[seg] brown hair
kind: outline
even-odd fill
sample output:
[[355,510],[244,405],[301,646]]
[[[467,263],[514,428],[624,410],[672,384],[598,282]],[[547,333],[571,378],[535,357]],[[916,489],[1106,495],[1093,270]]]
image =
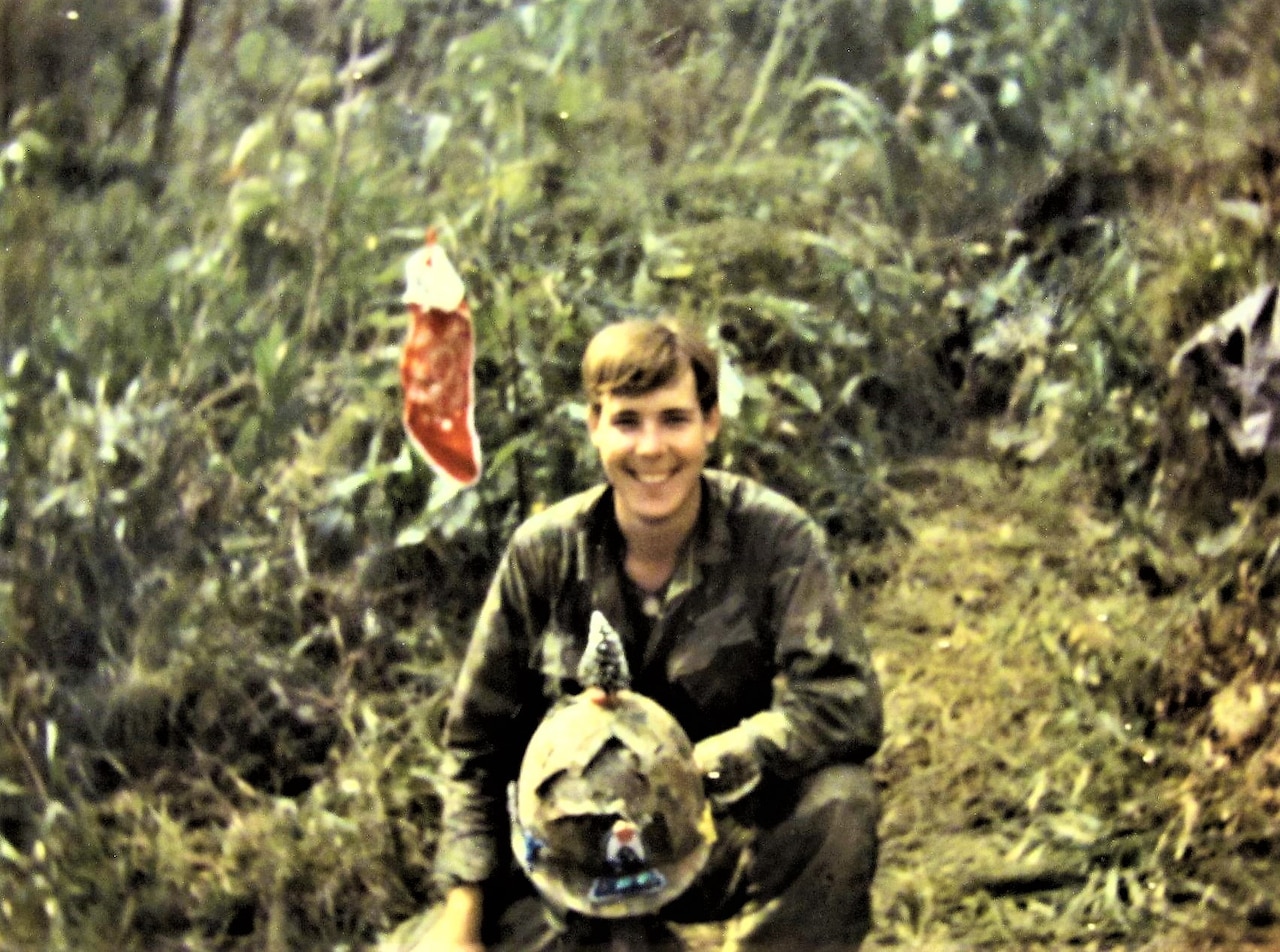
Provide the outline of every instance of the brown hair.
[[655,320],[631,319],[606,326],[595,335],[587,346],[582,362],[582,381],[591,409],[599,411],[603,397],[610,393],[626,396],[639,396],[665,386],[678,378],[686,366],[693,370],[698,401],[703,414],[709,413],[718,403],[718,358],[702,336],[682,322],[670,317],[661,317]]

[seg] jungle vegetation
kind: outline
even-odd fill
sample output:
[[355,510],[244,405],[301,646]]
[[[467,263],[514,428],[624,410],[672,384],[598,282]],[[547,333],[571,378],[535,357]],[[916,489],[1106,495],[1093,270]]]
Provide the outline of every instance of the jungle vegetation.
[[[709,330],[725,358],[720,464],[759,477],[808,507],[828,532],[869,615],[891,703],[891,735],[878,763],[888,800],[878,947],[1115,946],[1274,928],[1280,915],[1280,476],[1272,432],[1275,295],[1280,237],[1280,7],[1267,0],[287,0],[0,0],[0,950],[358,950],[429,902],[440,719],[469,624],[510,530],[533,510],[599,478],[583,429],[576,365],[587,337],[618,316],[673,311]],[[476,489],[454,493],[409,452],[399,423],[402,261],[433,226],[466,280],[477,336],[477,416],[486,472]],[[979,832],[1000,848],[979,858],[958,834]]]

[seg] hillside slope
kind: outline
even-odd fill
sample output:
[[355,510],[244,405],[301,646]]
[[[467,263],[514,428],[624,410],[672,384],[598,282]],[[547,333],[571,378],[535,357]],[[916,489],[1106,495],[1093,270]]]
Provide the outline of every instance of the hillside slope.
[[1007,471],[985,458],[933,460],[897,476],[897,505],[907,532],[886,552],[886,579],[869,603],[867,620],[887,694],[888,740],[879,758],[885,793],[881,870],[877,884],[878,925],[868,948],[1278,948],[1280,941],[1265,895],[1244,906],[1215,891],[1210,870],[1242,858],[1218,855],[1209,822],[1201,823],[1187,765],[1200,751],[1184,750],[1153,714],[1161,642],[1191,608],[1189,596],[1150,597],[1134,569],[1129,543],[1088,504],[1070,479]]

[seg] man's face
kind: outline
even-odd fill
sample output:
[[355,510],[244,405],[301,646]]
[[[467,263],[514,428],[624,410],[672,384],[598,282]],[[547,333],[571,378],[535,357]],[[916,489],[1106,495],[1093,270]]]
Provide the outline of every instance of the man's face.
[[686,517],[691,520],[699,504],[699,477],[721,422],[718,406],[705,415],[698,404],[693,370],[687,367],[675,380],[663,387],[639,396],[604,395],[599,412],[593,411],[587,416],[590,438],[598,452],[608,481],[614,487],[616,512],[621,523],[658,525]]

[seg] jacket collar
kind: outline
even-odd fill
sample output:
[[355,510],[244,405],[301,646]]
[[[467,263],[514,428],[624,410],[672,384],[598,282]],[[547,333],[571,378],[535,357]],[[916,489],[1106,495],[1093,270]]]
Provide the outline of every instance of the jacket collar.
[[[727,562],[732,558],[729,524],[729,475],[708,469],[701,475],[702,497],[698,519],[678,561],[667,592],[668,601],[696,587],[703,578],[702,566]],[[606,484],[588,491],[577,526],[580,580],[596,588],[602,585],[611,588],[610,581],[620,579],[620,570],[625,554],[625,540],[616,521],[613,489]]]

